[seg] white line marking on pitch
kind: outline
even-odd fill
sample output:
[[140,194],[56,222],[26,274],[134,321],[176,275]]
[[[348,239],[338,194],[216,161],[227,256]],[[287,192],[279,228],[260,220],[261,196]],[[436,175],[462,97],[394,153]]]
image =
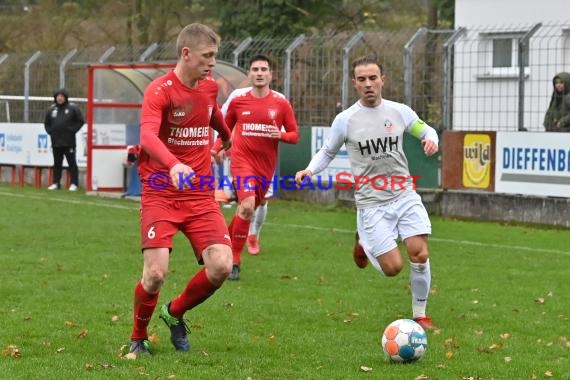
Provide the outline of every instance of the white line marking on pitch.
[[127,206],[108,203],[93,202],[89,201],[79,200],[65,199],[53,197],[38,196],[27,194],[16,194],[12,193],[0,192],[0,196],[14,197],[21,198],[38,200],[45,201],[51,201],[64,203],[75,204],[88,205],[105,207],[118,209],[133,210],[138,210],[138,202],[136,207],[129,207]]
[[[448,243],[462,245],[467,245],[505,249],[527,251],[537,252],[554,253],[566,255],[570,255],[570,252],[551,249],[537,248],[533,248],[525,246],[515,246],[499,244],[481,242],[461,240],[446,239],[434,237],[430,237],[428,240],[441,243]],[[266,222],[265,224],[274,226],[298,228],[332,232],[349,233],[353,234],[356,230],[351,230],[335,228],[329,228],[305,225],[287,224],[279,224]]]
[[[536,252],[553,253],[566,255],[570,255],[570,252],[551,249],[537,248],[533,248],[525,246],[515,246],[499,244],[463,240],[444,239],[430,236],[430,240],[434,242],[476,246],[525,251]],[[50,197],[37,196],[26,194],[19,194],[0,192],[0,196],[8,196],[22,198],[26,198],[45,201],[51,201],[74,204],[80,204],[119,209],[138,211],[139,207],[139,203],[133,203],[133,207],[108,203],[104,203],[76,200],[65,199]],[[305,229],[323,231],[345,233],[354,233],[354,230],[338,228],[331,228],[316,226],[292,224],[283,224],[267,222],[264,224],[273,226]]]

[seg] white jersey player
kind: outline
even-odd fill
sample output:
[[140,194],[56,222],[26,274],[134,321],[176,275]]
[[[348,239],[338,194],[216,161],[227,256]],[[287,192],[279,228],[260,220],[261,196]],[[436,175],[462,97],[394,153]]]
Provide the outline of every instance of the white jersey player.
[[295,174],[298,185],[306,183],[310,177],[326,168],[344,143],[345,144],[352,171],[351,178],[354,182],[358,233],[365,255],[376,269],[387,276],[395,276],[403,269],[403,261],[396,240],[401,238],[407,250],[410,263],[410,278],[413,318],[424,328],[433,328],[431,319],[425,315],[431,279],[428,251],[428,237],[431,233],[431,223],[420,197],[416,192],[414,178],[410,174],[403,146],[403,134],[408,133],[420,139],[426,155],[430,156],[438,152],[438,137],[435,130],[423,122],[411,108],[403,104],[382,99],[382,89],[385,79],[381,66],[373,56],[365,56],[354,61],[352,82],[360,97],[356,103],[336,116],[327,139],[320,151],[313,157],[307,168]]

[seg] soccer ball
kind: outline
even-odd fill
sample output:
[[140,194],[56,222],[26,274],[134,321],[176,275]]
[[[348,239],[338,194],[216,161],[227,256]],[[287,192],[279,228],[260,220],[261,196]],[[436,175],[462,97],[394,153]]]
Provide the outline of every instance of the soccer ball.
[[388,359],[393,362],[404,362],[404,363],[416,361],[422,357],[427,349],[427,336],[423,328],[415,321],[408,319],[399,319],[389,324],[386,328],[383,333],[381,342],[383,350]]

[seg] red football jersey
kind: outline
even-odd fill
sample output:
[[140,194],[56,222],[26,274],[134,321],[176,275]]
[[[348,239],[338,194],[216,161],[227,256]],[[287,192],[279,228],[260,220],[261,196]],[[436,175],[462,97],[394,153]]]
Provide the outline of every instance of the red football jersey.
[[209,182],[211,176],[210,137],[211,133],[210,126],[216,129],[224,139],[228,139],[231,134],[224,121],[215,99],[212,95],[212,85],[217,83],[212,80],[200,80],[197,88],[190,88],[183,84],[172,71],[151,82],[145,91],[141,114],[141,153],[139,159],[139,175],[141,179],[143,197],[174,197],[182,199],[209,197],[213,197],[213,189],[207,186],[197,184],[194,189],[178,190],[170,183],[169,174],[170,168],[179,162],[191,167],[196,174],[192,178],[206,177],[204,183]]
[[[225,121],[232,131],[233,143],[231,150],[232,157],[231,162],[232,171],[238,168],[240,172],[247,172],[257,176],[263,176],[267,178],[272,178],[275,170],[279,141],[293,144],[297,143],[299,136],[297,122],[292,108],[289,102],[279,93],[272,91],[265,98],[257,98],[249,91],[232,99],[228,107]],[[273,125],[285,129],[280,139],[271,138],[268,128]]]

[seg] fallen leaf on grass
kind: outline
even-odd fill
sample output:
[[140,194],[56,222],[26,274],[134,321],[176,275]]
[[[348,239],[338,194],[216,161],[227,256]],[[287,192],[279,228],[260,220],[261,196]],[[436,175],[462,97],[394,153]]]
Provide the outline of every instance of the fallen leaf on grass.
[[88,330],[83,330],[78,334],[78,338],[85,338],[87,336],[88,332]]
[[444,369],[446,368],[445,364],[441,363],[437,365],[437,368]]
[[429,377],[428,376],[424,374],[421,374],[414,379],[416,380],[429,380]]
[[120,317],[118,315],[114,315],[111,317],[111,321],[114,322],[115,322],[119,321]]
[[115,368],[115,366],[111,364],[105,363],[100,363],[99,366],[104,369],[110,369]]
[[17,347],[18,346],[12,345],[7,346],[2,352],[2,356],[6,356],[5,357],[9,356],[15,358],[19,358],[21,357],[21,353]]
[[283,275],[279,278],[283,280],[288,280],[292,278],[288,275]]
[[508,333],[502,333],[504,334],[500,334],[500,336],[502,339],[506,339],[510,338],[510,334]]
[[545,372],[544,375],[544,376],[549,377],[553,377],[553,372],[549,370]]
[[122,345],[119,350],[118,356],[121,357],[122,357],[128,352],[129,348],[129,346],[127,345]]
[[504,357],[504,361],[507,363],[511,362],[512,360],[512,358],[510,357]]
[[85,365],[85,369],[88,370],[93,370],[94,366],[93,368],[93,364],[87,363]]
[[473,304],[477,304],[480,302],[477,300],[473,300],[472,302]]
[[176,375],[172,374],[168,376],[168,379],[176,379]]
[[71,321],[65,321],[64,323],[66,327],[73,327],[74,325],[75,324]]
[[154,344],[158,344],[160,342],[160,338],[159,337],[155,332],[148,337],[148,341]]
[[451,359],[453,357],[454,353],[450,351],[449,351],[445,353],[445,355],[447,359]]
[[365,366],[360,366],[360,370],[363,372],[368,373],[373,371],[373,368]]
[[136,356],[137,357],[135,353],[129,353],[125,355],[124,358],[128,360],[136,360]]
[[540,297],[536,299],[535,298],[535,302],[539,304],[543,304],[545,303],[545,299],[541,297]]
[[474,333],[479,336],[483,334],[483,331],[481,330],[475,330]]
[[61,347],[56,350],[57,353],[61,353],[65,351],[65,348],[63,347]]
[[494,343],[492,345],[488,347],[491,350],[495,349],[499,349],[502,348],[502,344],[498,344]]

